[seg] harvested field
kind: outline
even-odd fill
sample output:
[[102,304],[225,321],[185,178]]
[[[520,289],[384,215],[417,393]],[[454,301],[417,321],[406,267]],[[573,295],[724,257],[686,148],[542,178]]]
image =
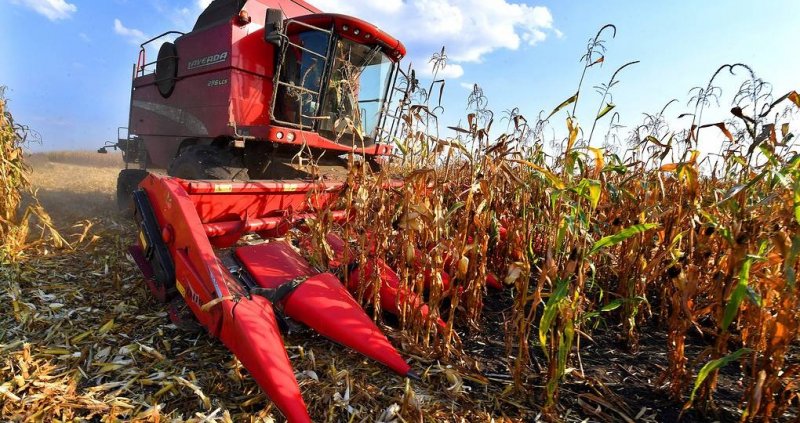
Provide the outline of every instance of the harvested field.
[[76,164],[78,156],[67,162],[44,160],[35,155],[31,163],[34,166],[31,181],[37,191],[37,196],[39,200],[46,209],[54,211],[52,215],[61,228],[85,219],[116,218],[114,200],[117,174],[120,168],[116,166],[98,166],[90,162],[82,164]]
[[122,154],[113,152],[102,154],[92,151],[84,151],[78,150],[76,151],[49,151],[30,154],[26,157],[26,161],[33,166],[36,166],[49,163],[56,164],[69,164],[99,169],[118,168],[122,168],[123,164]]

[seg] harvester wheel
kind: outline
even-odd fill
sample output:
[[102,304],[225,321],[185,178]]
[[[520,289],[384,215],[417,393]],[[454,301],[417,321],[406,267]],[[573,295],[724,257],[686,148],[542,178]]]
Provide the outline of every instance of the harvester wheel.
[[238,180],[243,181],[249,180],[248,172],[239,159],[234,156],[231,152],[217,147],[206,145],[193,145],[185,148],[173,161],[169,167],[168,175],[184,179]]
[[147,170],[137,169],[124,169],[119,172],[117,181],[116,194],[116,199],[118,210],[123,216],[129,218],[133,217],[134,210],[132,194],[139,184],[148,174]]

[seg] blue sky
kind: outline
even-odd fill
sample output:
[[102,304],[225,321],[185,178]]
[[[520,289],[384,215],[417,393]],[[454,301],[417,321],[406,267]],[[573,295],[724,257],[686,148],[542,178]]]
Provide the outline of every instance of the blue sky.
[[[587,75],[586,88],[607,80],[615,68],[634,59],[642,62],[623,71],[613,99],[625,125],[636,125],[644,112],[656,112],[669,100],[676,97],[681,103],[669,110],[673,117],[687,110],[688,89],[704,84],[721,63],[748,62],[760,77],[773,84],[776,96],[800,87],[800,59],[796,45],[800,35],[796,17],[800,16],[800,0],[768,1],[608,1],[424,0],[311,0],[323,10],[347,13],[369,20],[407,43],[410,60],[420,67],[440,45],[446,45],[451,59],[447,73],[445,125],[451,125],[463,118],[470,84],[480,84],[496,112],[516,106],[532,119],[541,110],[550,110],[574,92],[582,68],[578,61],[588,39],[606,22],[618,26],[617,38],[608,41],[605,66],[595,68]],[[92,149],[116,137],[116,128],[127,123],[131,68],[143,39],[171,29],[188,30],[201,10],[203,0],[116,0],[94,1],[68,0],[0,0],[0,26],[5,30],[0,40],[0,85],[8,86],[7,96],[16,119],[41,133],[43,143],[33,149]],[[600,98],[586,89],[577,115],[588,127]],[[731,96],[724,94],[718,115],[709,114],[708,119],[724,118],[730,106]],[[742,81],[742,77],[726,77],[720,80],[728,95]]]

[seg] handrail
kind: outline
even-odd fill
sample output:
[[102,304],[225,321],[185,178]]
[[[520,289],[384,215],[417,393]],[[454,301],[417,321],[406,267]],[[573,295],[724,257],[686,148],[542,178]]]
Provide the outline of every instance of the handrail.
[[140,48],[144,49],[144,46],[164,36],[174,34],[185,35],[185,33],[178,31],[173,31],[168,31],[163,33],[144,42],[140,45]]
[[146,63],[146,51],[145,46],[156,40],[168,35],[177,34],[182,37],[185,33],[178,31],[172,31],[167,31],[140,44],[140,50],[138,58],[134,75],[143,76],[147,66],[158,62],[158,60],[152,62]]

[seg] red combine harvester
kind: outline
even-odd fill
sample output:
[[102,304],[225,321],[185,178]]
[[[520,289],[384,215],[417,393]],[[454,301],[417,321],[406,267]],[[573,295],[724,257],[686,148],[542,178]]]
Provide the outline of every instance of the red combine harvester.
[[[384,125],[405,46],[371,24],[349,16],[323,13],[301,0],[214,0],[198,19],[194,29],[186,34],[168,32],[143,44],[133,72],[129,135],[106,147],[121,148],[126,164],[117,181],[120,206],[132,208],[138,227],[138,242],[129,249],[155,296],[175,308],[188,306],[197,321],[231,350],[290,422],[310,421],[278,328],[285,317],[301,322],[326,337],[378,361],[404,377],[417,378],[408,365],[334,274],[312,267],[294,247],[280,237],[337,200],[345,184],[341,179],[354,156],[374,166],[391,148],[376,142]],[[418,301],[397,291],[396,275],[388,267],[381,271],[388,299],[401,296],[407,301]],[[163,42],[156,61],[146,61],[147,45],[157,40],[177,35],[173,42]],[[241,242],[243,235],[257,233],[264,242],[252,245]],[[147,168],[166,168],[168,176],[147,172]],[[343,221],[348,217],[345,211],[333,211],[334,218]],[[340,253],[347,247],[339,239],[335,250]],[[386,267],[381,261],[362,265]],[[345,269],[359,268],[351,263]]]

